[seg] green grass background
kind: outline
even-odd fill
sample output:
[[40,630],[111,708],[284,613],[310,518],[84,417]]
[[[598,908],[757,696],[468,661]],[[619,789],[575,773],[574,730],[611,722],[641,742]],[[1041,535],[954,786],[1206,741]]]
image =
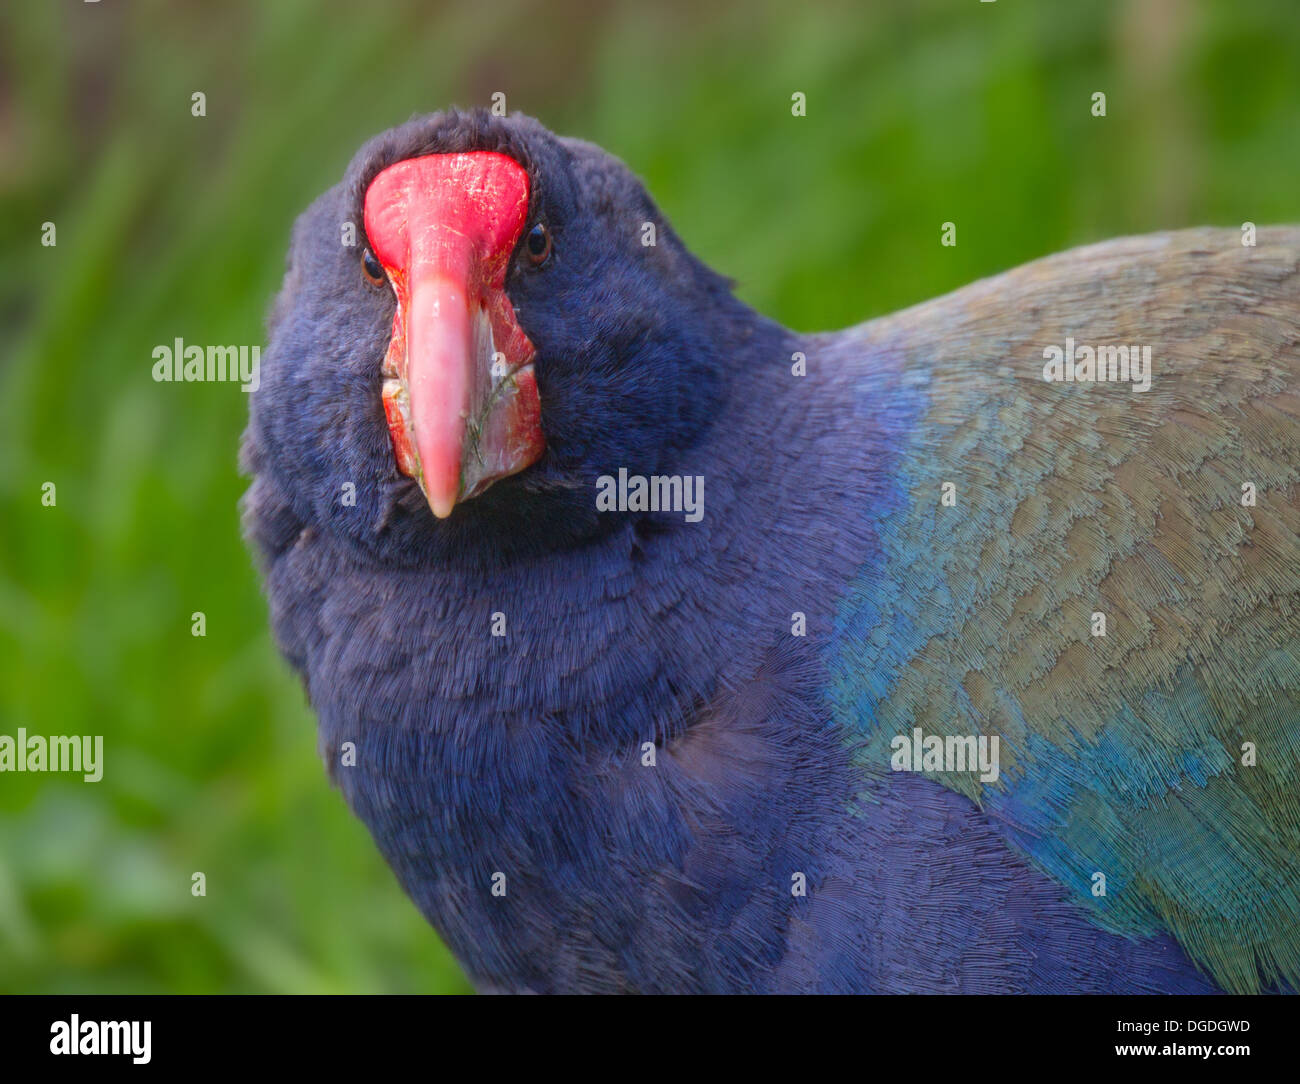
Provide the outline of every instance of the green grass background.
[[[488,102],[494,90],[556,130],[600,142],[636,169],[684,238],[756,307],[802,330],[849,325],[1076,243],[1183,225],[1300,222],[1300,11],[1293,0],[1079,2],[942,0],[828,4],[308,3],[296,0],[210,4],[53,0],[5,6],[0,32],[0,733],[104,734],[106,776],[94,786],[64,776],[0,775],[0,990],[44,992],[209,991],[454,991],[468,989],[456,965],[409,903],[323,773],[302,691],[273,648],[256,579],[238,531],[236,450],[248,403],[236,386],[154,384],[151,349],[164,342],[259,344],[295,214],[340,174],[360,141],[418,111]],[[958,247],[939,246],[942,222],[957,223]],[[1108,117],[1090,116],[1093,91],[1108,94]],[[791,117],[791,92],[807,94],[807,117]],[[207,614],[207,637],[190,636],[190,614]],[[207,94],[207,117],[190,116],[192,92]],[[57,224],[57,247],[40,246],[44,221]],[[192,872],[206,873],[207,896],[190,895]],[[43,482],[57,483],[57,506],[41,506]]]

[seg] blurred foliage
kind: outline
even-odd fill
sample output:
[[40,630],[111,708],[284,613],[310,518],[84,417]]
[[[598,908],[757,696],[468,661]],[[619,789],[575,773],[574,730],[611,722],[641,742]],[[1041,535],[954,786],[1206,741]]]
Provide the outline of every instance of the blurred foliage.
[[[416,112],[488,102],[494,90],[558,131],[600,142],[639,172],[682,236],[756,307],[801,330],[845,326],[1076,243],[1171,227],[1300,221],[1300,22],[1294,0],[1131,0],[1125,3],[946,0],[816,4],[355,3],[174,3],[64,0],[6,5],[0,33],[0,733],[104,734],[107,771],[98,785],[61,775],[0,775],[0,991],[457,991],[468,987],[324,777],[302,691],[273,648],[255,575],[238,531],[236,447],[248,404],[236,385],[154,384],[151,350],[179,336],[192,343],[260,343],[294,215],[337,178],[362,140]],[[943,222],[957,223],[958,247],[939,246]],[[192,612],[207,614],[207,637],[190,636]],[[807,117],[791,117],[792,92],[807,94]],[[1095,90],[1108,94],[1108,116],[1090,115]],[[207,94],[207,116],[191,117],[192,92]],[[39,244],[44,221],[57,224],[57,247]],[[207,896],[190,895],[192,872],[207,874]],[[43,482],[57,483],[57,507],[41,506]]]

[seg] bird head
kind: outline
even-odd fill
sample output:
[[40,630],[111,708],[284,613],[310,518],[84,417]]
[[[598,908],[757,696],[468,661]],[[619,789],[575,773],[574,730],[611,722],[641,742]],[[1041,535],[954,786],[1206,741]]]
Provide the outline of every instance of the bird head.
[[666,470],[715,423],[727,382],[729,345],[744,337],[737,325],[750,313],[731,296],[731,283],[691,257],[636,178],[616,159],[589,143],[557,137],[531,118],[450,111],[416,119],[373,139],[358,152],[342,183],[318,199],[296,224],[285,282],[275,307],[250,431],[302,519],[344,533],[361,545],[427,553],[463,545],[468,536],[490,548],[535,547],[592,535],[612,526],[595,512],[596,479],[624,467],[642,475]]

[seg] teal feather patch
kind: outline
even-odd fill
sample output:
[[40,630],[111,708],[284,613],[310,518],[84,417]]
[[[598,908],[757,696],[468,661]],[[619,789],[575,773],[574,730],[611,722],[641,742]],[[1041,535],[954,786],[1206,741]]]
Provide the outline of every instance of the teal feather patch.
[[[883,553],[844,594],[832,650],[830,699],[840,720],[863,736],[861,761],[867,773],[889,773],[894,739],[911,734],[999,738],[1000,770],[995,781],[945,765],[927,774],[978,802],[1034,864],[1068,888],[1101,926],[1139,937],[1167,930],[1224,988],[1239,991],[1300,984],[1300,340],[1300,231],[1261,232],[1259,249],[1244,253],[1235,232],[1200,231],[1115,242],[1055,257],[860,329],[864,350],[901,357],[922,400],[896,478],[894,503],[872,511]],[[1150,346],[1151,388],[1044,380],[1044,352],[1066,341]]]

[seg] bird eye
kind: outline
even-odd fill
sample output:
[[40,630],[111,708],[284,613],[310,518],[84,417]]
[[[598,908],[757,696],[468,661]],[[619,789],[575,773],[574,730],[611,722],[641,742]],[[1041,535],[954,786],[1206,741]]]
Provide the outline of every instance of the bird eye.
[[364,275],[374,286],[381,286],[386,281],[383,267],[370,249],[366,248],[363,252],[361,262]]
[[535,266],[539,266],[546,262],[552,251],[551,235],[545,226],[539,222],[531,228],[525,238],[524,247],[530,262]]

